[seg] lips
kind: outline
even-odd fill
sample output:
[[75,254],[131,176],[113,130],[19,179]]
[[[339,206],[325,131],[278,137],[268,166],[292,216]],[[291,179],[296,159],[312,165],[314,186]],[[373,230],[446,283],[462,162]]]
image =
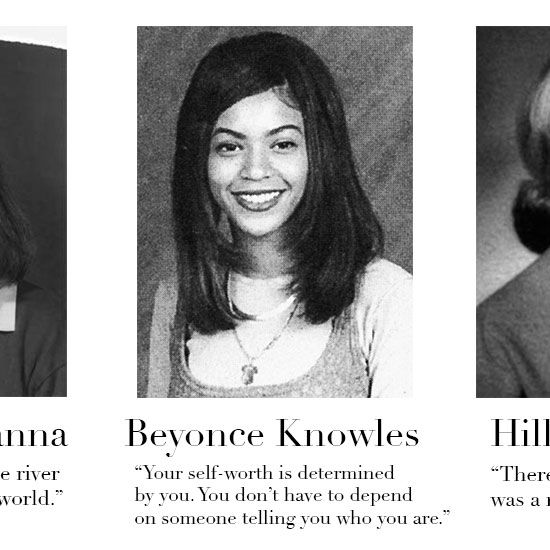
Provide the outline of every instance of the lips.
[[285,190],[271,189],[270,190],[250,191],[240,191],[232,192],[232,194],[238,204],[247,210],[255,212],[261,212],[266,211],[274,207],[279,201]]

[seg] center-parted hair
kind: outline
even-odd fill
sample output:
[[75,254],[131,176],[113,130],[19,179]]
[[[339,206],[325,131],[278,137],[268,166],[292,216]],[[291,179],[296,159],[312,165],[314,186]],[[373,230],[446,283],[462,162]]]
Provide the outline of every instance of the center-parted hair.
[[298,39],[278,33],[264,32],[259,34],[231,39],[212,48],[199,64],[194,73],[179,112],[172,188],[174,229],[177,252],[179,286],[176,330],[187,323],[204,333],[233,328],[237,319],[229,306],[225,285],[228,269],[243,269],[247,259],[236,249],[225,231],[220,228],[221,210],[212,197],[208,183],[207,164],[212,132],[217,119],[223,112],[241,99],[278,88],[281,100],[300,110],[304,121],[308,160],[308,175],[304,196],[286,226],[286,245],[293,260],[293,290],[304,305],[306,319],[312,323],[321,323],[341,313],[354,299],[357,279],[368,263],[383,250],[382,230],[357,176],[351,149],[342,101],[333,78],[325,64],[313,50]]
[[28,221],[13,199],[9,190],[3,179],[2,169],[0,165],[0,283],[10,283],[19,282],[25,274],[32,259],[34,250],[31,230]]
[[528,99],[518,121],[518,141],[523,162],[532,179],[523,182],[518,193],[513,209],[514,223],[516,231],[522,243],[532,251],[540,254],[550,248],[550,63],[548,63]]

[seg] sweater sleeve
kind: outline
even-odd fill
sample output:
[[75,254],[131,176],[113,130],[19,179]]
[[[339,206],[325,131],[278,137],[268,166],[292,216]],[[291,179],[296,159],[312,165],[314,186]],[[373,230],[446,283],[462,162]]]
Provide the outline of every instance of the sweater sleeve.
[[523,393],[522,386],[514,365],[515,361],[513,346],[499,325],[498,320],[493,319],[490,304],[486,303],[478,307],[476,314],[476,397],[521,397]]
[[168,393],[171,373],[170,354],[170,343],[171,331],[176,308],[177,294],[175,282],[167,281],[159,284],[155,297],[150,336],[150,345],[148,379],[147,397],[167,397]]
[[23,352],[26,386],[26,395],[34,397],[65,397],[67,393],[66,348],[66,313],[56,297],[48,292],[27,283],[22,283],[18,289],[17,306],[18,323],[16,331],[20,339],[20,348]]
[[65,331],[61,329],[51,332],[38,351],[39,357],[28,381],[27,388],[27,395],[34,397],[66,397],[67,393],[67,378],[65,354]]
[[64,364],[47,373],[49,374],[42,380],[38,380],[35,386],[35,388],[32,394],[35,397],[65,397],[67,393],[66,365]]
[[371,381],[371,397],[410,397],[412,392],[412,277],[405,271],[391,263],[381,260],[382,264],[368,270],[361,289],[358,316],[361,349],[366,360]]

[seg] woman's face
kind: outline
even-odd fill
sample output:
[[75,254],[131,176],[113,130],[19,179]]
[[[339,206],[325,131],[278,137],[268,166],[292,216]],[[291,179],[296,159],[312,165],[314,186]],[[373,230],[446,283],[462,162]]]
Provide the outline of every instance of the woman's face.
[[281,231],[301,200],[306,184],[308,169],[308,160],[303,119],[300,111],[289,106],[279,99],[272,90],[240,100],[222,113],[215,124],[211,140],[208,161],[208,175],[210,188],[216,203],[226,212],[234,231],[239,232],[241,237],[247,236],[257,238],[265,237]]

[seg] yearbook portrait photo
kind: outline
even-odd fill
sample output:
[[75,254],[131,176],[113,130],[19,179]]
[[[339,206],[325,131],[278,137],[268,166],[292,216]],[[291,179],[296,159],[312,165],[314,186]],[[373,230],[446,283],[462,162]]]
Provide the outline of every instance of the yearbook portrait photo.
[[66,49],[25,43],[4,39],[6,29],[0,26],[0,397],[45,397],[66,395],[66,124]]
[[477,34],[477,391],[477,397],[550,397],[550,48],[550,27],[477,27]]
[[138,397],[409,397],[412,393],[412,27],[139,27],[138,38]]

